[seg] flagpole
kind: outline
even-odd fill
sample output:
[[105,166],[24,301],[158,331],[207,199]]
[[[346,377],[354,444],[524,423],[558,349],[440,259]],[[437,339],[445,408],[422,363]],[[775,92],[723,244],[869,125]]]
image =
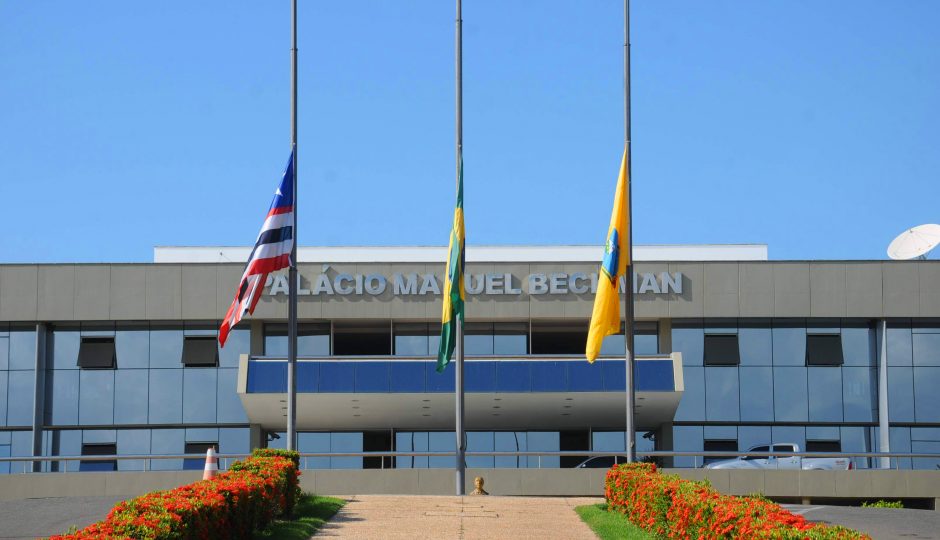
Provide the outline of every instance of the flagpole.
[[625,315],[625,346],[626,400],[625,449],[627,453],[627,462],[635,462],[635,436],[636,430],[634,422],[635,399],[634,390],[634,360],[633,355],[634,347],[633,260],[632,191],[631,129],[630,47],[630,0],[624,0],[624,89],[625,153],[626,157],[628,206],[627,210],[628,230],[628,264],[626,268]]
[[[455,374],[455,406],[456,412],[455,425],[456,447],[456,473],[455,477],[456,495],[461,496],[465,494],[465,456],[466,444],[464,430],[464,358],[463,335],[463,316],[456,319]],[[456,135],[456,175],[458,186],[461,180],[462,154],[462,13],[461,0],[456,0],[456,31],[455,35],[456,111],[455,127]],[[451,284],[452,287],[459,287],[459,284]]]
[[292,247],[290,256],[289,277],[288,352],[287,381],[288,394],[287,411],[287,450],[296,450],[296,384],[297,338],[297,244],[298,240],[297,227],[298,203],[297,181],[298,173],[297,134],[297,0],[292,0],[291,5],[291,141],[293,165],[293,204]]

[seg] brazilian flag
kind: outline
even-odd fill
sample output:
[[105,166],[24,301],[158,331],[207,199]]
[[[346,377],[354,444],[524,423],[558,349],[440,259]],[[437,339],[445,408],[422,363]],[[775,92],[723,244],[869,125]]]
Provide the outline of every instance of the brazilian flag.
[[464,319],[465,293],[464,280],[465,258],[465,237],[463,207],[463,164],[461,155],[459,167],[456,208],[455,206],[453,226],[450,236],[443,294],[443,305],[441,337],[436,371],[442,373],[450,361],[456,346],[458,324],[462,325]]

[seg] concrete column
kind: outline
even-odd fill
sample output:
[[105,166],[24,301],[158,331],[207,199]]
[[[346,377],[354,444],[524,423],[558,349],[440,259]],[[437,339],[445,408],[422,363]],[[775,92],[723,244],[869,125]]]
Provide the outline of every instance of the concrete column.
[[[43,456],[42,444],[43,436],[45,393],[46,344],[46,323],[36,323],[36,349],[34,367],[34,396],[32,426],[32,456]],[[42,472],[42,462],[37,461],[32,463],[32,472]]]
[[671,333],[671,319],[660,319],[658,322],[658,344],[660,353],[668,354],[672,352]]
[[256,424],[251,424],[249,427],[249,435],[250,449],[253,450],[259,448],[264,448],[266,445],[266,436],[260,425]]
[[[879,323],[880,344],[879,367],[878,371],[879,377],[878,393],[879,447],[879,452],[890,452],[888,393],[887,354],[887,327],[886,320],[882,319]],[[882,469],[890,469],[890,458],[881,457],[879,467]]]
[[250,320],[250,356],[261,356],[264,352],[264,330],[263,332],[264,325],[263,321],[257,320]]
[[[669,451],[674,450],[673,433],[673,424],[669,422],[661,424],[656,433],[656,450]],[[663,457],[662,462],[664,468],[670,468],[674,467],[674,457]]]

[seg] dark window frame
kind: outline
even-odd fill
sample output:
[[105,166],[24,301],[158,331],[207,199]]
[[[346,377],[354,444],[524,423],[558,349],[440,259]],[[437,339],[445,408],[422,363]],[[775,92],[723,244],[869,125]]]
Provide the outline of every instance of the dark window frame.
[[844,353],[842,345],[841,334],[833,333],[807,333],[806,338],[806,343],[805,366],[812,366],[835,367],[844,365]]
[[[191,442],[187,441],[184,445],[184,454],[205,454],[210,447],[214,448],[218,454],[219,443],[216,441],[199,441]],[[190,458],[184,459],[183,470],[200,470],[204,469],[205,461],[205,457],[201,458]]]
[[[703,354],[703,362],[705,366],[736,366],[740,365],[740,345],[739,338],[737,333],[704,333]],[[733,339],[733,345],[729,344]]]
[[[79,352],[77,362],[77,366],[81,369],[117,369],[117,364],[115,336],[82,336],[80,339]],[[110,352],[110,362],[102,361],[109,356]]]
[[[703,439],[703,451],[721,451],[738,452],[738,441],[734,439]],[[734,455],[729,455],[727,456],[710,456],[703,459],[704,463],[727,459],[734,459]],[[713,448],[709,448],[710,445]],[[715,448],[717,446],[720,448]]]
[[[184,367],[218,367],[219,363],[219,355],[217,343],[217,336],[191,335],[186,335],[184,338],[182,351],[181,362]],[[212,348],[211,352],[202,349],[211,343]],[[211,355],[211,362],[206,360],[206,357]]]
[[[116,443],[83,443],[81,447],[81,456],[87,456],[117,455],[117,447]],[[117,460],[102,460],[100,461],[84,461],[80,462],[79,471],[85,471],[102,472],[117,471]]]

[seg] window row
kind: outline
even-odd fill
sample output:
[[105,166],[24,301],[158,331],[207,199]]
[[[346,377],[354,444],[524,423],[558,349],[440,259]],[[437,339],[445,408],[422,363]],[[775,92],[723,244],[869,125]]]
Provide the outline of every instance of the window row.
[[63,370],[68,369],[103,370],[123,368],[233,367],[237,367],[239,355],[250,353],[250,331],[246,328],[239,328],[232,331],[224,348],[219,347],[217,339],[217,327],[209,324],[167,326],[163,325],[111,325],[58,326],[53,328],[48,343],[48,354],[51,359],[50,369]]
[[[387,321],[368,322],[302,323],[298,329],[298,357],[327,356],[413,356],[420,357],[437,355],[440,339],[440,323],[400,323]],[[587,337],[589,320],[558,322],[467,322],[464,328],[464,345],[466,355],[557,355],[584,354]],[[634,340],[637,355],[654,355],[659,353],[658,338],[658,326],[656,322],[640,322],[635,325]],[[264,352],[266,356],[287,356],[287,324],[276,323],[264,325]],[[601,355],[621,356],[625,352],[623,328],[619,334],[609,336],[603,340]]]

